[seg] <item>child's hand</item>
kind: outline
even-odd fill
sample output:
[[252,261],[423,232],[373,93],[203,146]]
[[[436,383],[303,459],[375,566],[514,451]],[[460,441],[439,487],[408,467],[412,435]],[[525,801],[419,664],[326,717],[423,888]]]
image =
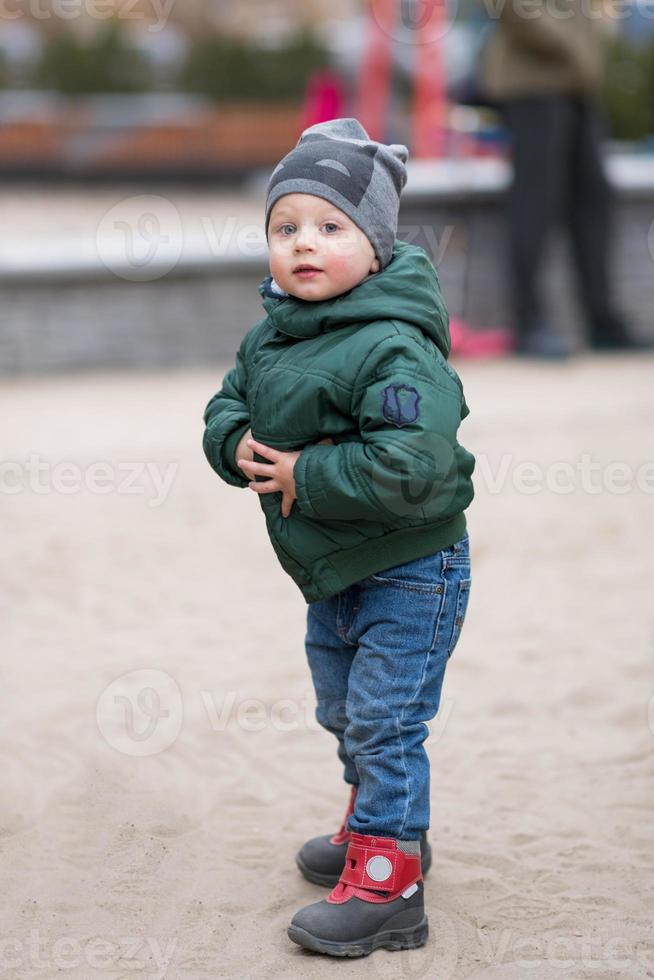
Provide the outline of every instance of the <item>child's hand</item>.
[[[256,492],[265,493],[281,491],[282,495],[281,511],[284,518],[289,516],[296,497],[293,469],[296,461],[302,451],[284,452],[274,449],[256,441],[250,437],[248,430],[239,444],[237,451],[237,464],[249,477],[257,474],[271,477],[268,482],[263,483],[252,480],[248,487]],[[246,452],[253,456],[254,449],[260,455],[272,460],[272,464],[265,464],[259,463],[245,456]],[[334,444],[332,437],[326,437],[318,442],[323,443]],[[245,443],[243,454],[239,457],[241,442]]]
[[289,517],[293,503],[296,498],[293,468],[301,451],[284,452],[271,448],[248,437],[246,444],[260,455],[272,460],[272,464],[265,464],[248,460],[244,458],[238,458],[238,466],[249,476],[260,475],[270,477],[269,481],[263,483],[253,480],[248,486],[257,493],[283,492],[281,510],[283,518]]

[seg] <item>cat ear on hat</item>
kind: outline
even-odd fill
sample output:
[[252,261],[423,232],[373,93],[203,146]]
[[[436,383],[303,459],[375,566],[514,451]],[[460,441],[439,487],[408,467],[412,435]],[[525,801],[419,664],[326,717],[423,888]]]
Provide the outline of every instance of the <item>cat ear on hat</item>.
[[406,164],[408,160],[409,154],[408,148],[404,145],[400,144],[392,144],[385,147],[387,154],[385,159],[396,190],[399,195],[406,184],[407,180]]
[[400,144],[391,144],[388,148],[390,152],[404,164],[408,162],[409,152],[407,146]]

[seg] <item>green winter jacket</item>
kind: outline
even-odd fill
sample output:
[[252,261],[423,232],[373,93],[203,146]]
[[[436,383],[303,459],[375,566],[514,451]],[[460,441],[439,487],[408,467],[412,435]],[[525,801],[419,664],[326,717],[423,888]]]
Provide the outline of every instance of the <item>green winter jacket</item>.
[[[465,509],[473,499],[474,456],[457,443],[458,425],[469,413],[459,378],[447,361],[450,349],[449,322],[435,268],[423,248],[396,240],[390,264],[346,293],[315,303],[275,293],[270,275],[258,285],[266,315],[244,336],[233,367],[205,408],[203,448],[210,465],[226,483],[245,489],[250,481],[233,458],[240,439],[249,426],[255,439],[281,451],[302,450],[293,468],[297,498],[287,519],[281,515],[281,492],[258,494],[271,542],[283,569],[295,580],[307,603],[328,598],[355,582],[391,566],[431,554],[458,541],[466,531]],[[329,435],[336,444],[315,444]],[[271,461],[255,453],[255,460],[266,463]]]

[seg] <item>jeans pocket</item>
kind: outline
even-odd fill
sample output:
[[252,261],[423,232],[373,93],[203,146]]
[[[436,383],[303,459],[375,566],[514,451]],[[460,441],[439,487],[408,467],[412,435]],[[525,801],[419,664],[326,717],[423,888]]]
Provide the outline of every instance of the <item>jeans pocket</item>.
[[463,578],[459,580],[458,585],[454,620],[447,653],[448,659],[452,654],[458,642],[465,619],[468,606],[471,584],[471,578]]
[[437,552],[408,562],[389,567],[369,576],[369,580],[382,584],[391,584],[399,587],[438,594],[443,592],[441,552]]
[[457,542],[447,547],[442,550],[442,558],[444,568],[460,568],[469,564],[470,560],[469,537],[467,529],[463,537]]

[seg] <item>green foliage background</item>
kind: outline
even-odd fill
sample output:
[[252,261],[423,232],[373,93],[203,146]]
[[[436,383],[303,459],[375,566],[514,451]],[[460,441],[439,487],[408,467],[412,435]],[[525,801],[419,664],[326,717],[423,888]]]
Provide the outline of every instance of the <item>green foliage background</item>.
[[622,36],[612,42],[607,69],[606,83],[604,87],[603,100],[607,117],[609,133],[614,139],[635,140],[654,135],[654,41],[639,45],[635,45]]
[[[186,56],[177,70],[170,73],[165,82],[155,81],[150,65],[142,53],[130,45],[118,21],[109,21],[95,36],[83,41],[67,33],[46,40],[42,56],[31,77],[21,83],[70,95],[171,90],[204,94],[217,102],[302,102],[310,73],[329,65],[330,55],[318,38],[308,31],[300,31],[281,47],[263,48],[253,43],[213,34],[191,42]],[[616,139],[635,141],[654,136],[654,39],[637,44],[620,35],[611,44],[603,97],[610,137]],[[0,87],[12,85],[8,69],[0,54]]]
[[308,76],[315,70],[327,66],[329,59],[326,50],[310,32],[299,32],[282,47],[269,49],[214,34],[191,43],[186,57],[178,71],[170,75],[164,86],[153,81],[148,63],[139,51],[129,45],[118,23],[112,22],[84,43],[68,33],[47,41],[33,80],[40,87],[68,94],[134,92],[160,89],[202,93],[217,101],[302,102]]

